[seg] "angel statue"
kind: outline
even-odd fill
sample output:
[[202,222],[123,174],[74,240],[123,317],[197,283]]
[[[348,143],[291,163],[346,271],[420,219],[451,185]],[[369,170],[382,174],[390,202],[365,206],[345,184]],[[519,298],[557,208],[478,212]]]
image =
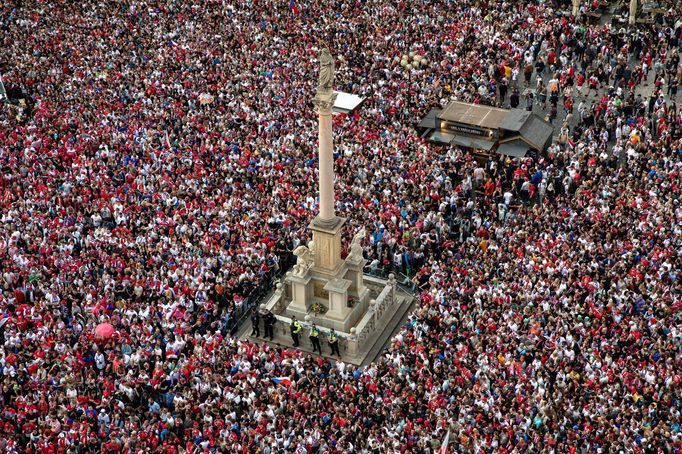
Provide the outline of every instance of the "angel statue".
[[297,257],[297,261],[294,267],[293,272],[294,276],[303,277],[312,266],[314,262],[313,253],[307,246],[302,245],[293,250],[293,254]]
[[318,92],[331,92],[333,87],[335,67],[334,59],[327,47],[325,47],[319,52],[320,71],[317,88]]
[[362,242],[365,238],[366,234],[364,227],[352,238],[350,245],[350,251],[347,257],[354,260],[363,259],[363,251]]

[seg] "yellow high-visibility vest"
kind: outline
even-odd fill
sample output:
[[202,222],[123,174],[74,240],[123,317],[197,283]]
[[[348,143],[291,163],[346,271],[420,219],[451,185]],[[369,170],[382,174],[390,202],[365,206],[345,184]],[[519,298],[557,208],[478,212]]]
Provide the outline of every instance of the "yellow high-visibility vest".
[[300,333],[300,332],[302,329],[302,325],[297,320],[293,322],[294,328],[293,332],[296,334]]

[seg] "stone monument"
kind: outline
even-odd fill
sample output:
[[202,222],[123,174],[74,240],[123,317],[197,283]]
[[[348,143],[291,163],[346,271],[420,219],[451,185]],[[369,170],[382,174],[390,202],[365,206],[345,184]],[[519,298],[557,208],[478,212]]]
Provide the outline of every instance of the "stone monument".
[[390,335],[412,303],[413,296],[401,289],[392,275],[387,279],[365,276],[363,272],[366,262],[363,253],[363,242],[366,236],[364,228],[355,234],[349,246],[349,253],[343,260],[341,256],[341,238],[346,219],[335,214],[332,110],[336,95],[333,90],[335,68],[334,59],[326,47],[319,52],[320,70],[316,93],[312,101],[317,109],[319,121],[319,168],[318,172],[319,212],[309,225],[313,237],[312,241],[295,249],[296,263],[285,275],[283,281],[269,298],[261,306],[261,310],[271,310],[277,319],[275,330],[282,343],[289,339],[289,325],[293,316],[302,321],[307,329],[313,321],[322,332],[332,328],[338,333],[344,352],[344,360],[358,364],[366,360],[372,349],[380,348],[386,340],[385,331]]

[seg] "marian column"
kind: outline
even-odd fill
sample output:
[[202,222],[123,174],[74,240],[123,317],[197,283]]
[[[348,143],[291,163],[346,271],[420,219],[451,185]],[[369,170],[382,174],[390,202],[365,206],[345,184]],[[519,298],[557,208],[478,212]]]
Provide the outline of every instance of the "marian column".
[[336,96],[333,90],[334,73],[335,69],[334,60],[328,49],[324,48],[319,53],[320,71],[316,94],[312,101],[318,109],[319,127],[319,159],[318,174],[319,196],[319,212],[310,225],[313,235],[314,266],[317,271],[330,274],[336,271],[341,262],[340,256],[341,246],[341,230],[346,220],[335,215],[333,144],[332,127],[332,110]]
[[[306,245],[300,245],[293,252],[297,258],[296,263],[284,278],[284,285],[275,292],[275,305],[270,304],[282,314],[309,322],[314,321],[324,328],[333,328],[349,337],[346,351],[357,351],[358,333],[352,329],[362,318],[366,320],[358,329],[374,328],[374,320],[382,311],[375,308],[370,312],[370,288],[364,284],[363,272],[365,263],[362,244],[367,234],[363,228],[352,239],[347,257],[341,260],[341,244],[342,230],[347,220],[335,214],[334,179],[334,151],[332,131],[333,127],[333,107],[336,96],[333,91],[334,71],[334,60],[328,49],[324,48],[319,52],[320,70],[316,93],[312,100],[317,110],[319,122],[319,158],[318,167],[319,211],[309,225],[313,239]],[[388,295],[385,286],[376,294]],[[372,285],[376,286],[378,281],[374,279]],[[288,320],[283,329],[288,329]]]

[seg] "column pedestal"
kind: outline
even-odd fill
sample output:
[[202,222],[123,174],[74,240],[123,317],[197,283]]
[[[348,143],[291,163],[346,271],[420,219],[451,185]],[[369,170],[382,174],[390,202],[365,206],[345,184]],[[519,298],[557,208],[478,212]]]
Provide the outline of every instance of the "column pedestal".
[[317,216],[311,223],[309,227],[313,234],[313,245],[315,257],[313,271],[330,277],[337,277],[337,273],[342,262],[340,257],[341,251],[341,231],[347,219],[335,216],[331,221],[324,220]]
[[362,258],[357,258],[350,256],[346,258],[345,262],[347,270],[345,278],[351,281],[351,285],[349,289],[349,293],[358,296],[360,299],[365,292],[366,291],[363,280],[363,271],[366,264],[366,260]]
[[327,318],[333,319],[337,321],[345,321],[353,310],[347,306],[348,296],[348,289],[352,283],[348,280],[335,278],[328,281],[324,288],[329,294],[329,308],[325,316]]
[[308,312],[308,305],[311,299],[310,288],[309,284],[311,280],[310,276],[301,277],[293,275],[293,273],[287,273],[286,280],[291,286],[292,301],[289,304],[289,309],[296,311],[298,313],[304,314]]

